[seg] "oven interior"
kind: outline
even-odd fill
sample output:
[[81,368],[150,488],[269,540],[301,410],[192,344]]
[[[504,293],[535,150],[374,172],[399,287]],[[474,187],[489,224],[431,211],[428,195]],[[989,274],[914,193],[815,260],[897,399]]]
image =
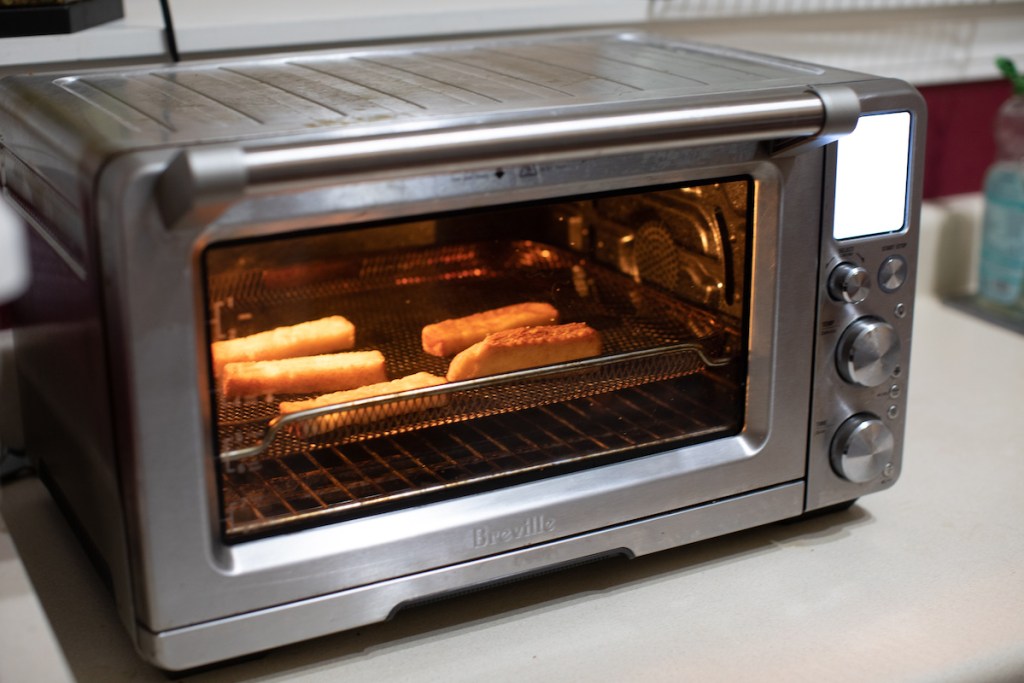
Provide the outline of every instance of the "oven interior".
[[419,505],[603,465],[738,433],[744,420],[753,192],[753,180],[739,177],[698,184],[652,187],[369,224],[343,225],[279,237],[213,244],[202,253],[208,344],[340,314],[356,327],[353,351],[376,350],[383,354],[387,381],[426,371],[443,378],[453,358],[424,352],[420,332],[425,325],[524,302],[544,302],[558,310],[560,324],[582,322],[597,331],[602,346],[598,355],[281,414],[280,402],[311,398],[270,391],[258,396],[226,397],[210,362],[211,433],[218,462],[222,529],[226,541],[240,541],[294,528]]

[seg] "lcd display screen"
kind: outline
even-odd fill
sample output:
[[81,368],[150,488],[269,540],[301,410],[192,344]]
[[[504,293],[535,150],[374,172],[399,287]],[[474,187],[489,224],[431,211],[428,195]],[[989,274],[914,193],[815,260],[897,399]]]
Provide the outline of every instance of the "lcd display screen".
[[862,116],[853,132],[838,142],[833,236],[839,240],[896,232],[904,228],[907,210],[911,115],[908,111]]

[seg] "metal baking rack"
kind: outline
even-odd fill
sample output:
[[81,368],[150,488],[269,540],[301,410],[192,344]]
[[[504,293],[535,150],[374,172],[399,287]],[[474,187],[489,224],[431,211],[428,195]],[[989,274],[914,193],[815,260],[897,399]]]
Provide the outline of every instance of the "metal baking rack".
[[709,358],[702,346],[695,344],[679,344],[674,346],[648,349],[525,370],[315,408],[270,418],[257,443],[220,452],[221,462],[231,462],[251,458],[283,455],[305,446],[327,447],[434,426],[505,413],[583,398],[659,381],[679,378],[709,367],[726,365],[731,359]]
[[310,319],[339,312],[355,322],[357,330],[356,350],[378,349],[385,355],[388,377],[395,378],[423,371],[444,377],[450,359],[431,356],[420,348],[420,330],[427,323],[523,301],[548,301],[562,313],[562,322],[583,321],[600,331],[603,351],[600,357],[355,401],[280,416],[279,401],[307,399],[311,396],[270,396],[238,400],[215,396],[219,459],[224,462],[283,455],[315,446],[331,446],[489,415],[511,412],[680,377],[729,362],[735,351],[738,334],[721,317],[680,300],[676,296],[569,251],[533,241],[439,246],[396,257],[378,254],[327,268],[344,276],[284,288],[267,285],[280,279],[268,269],[230,274],[231,282],[214,284],[221,300],[231,299],[248,320],[259,320],[263,329],[296,321],[286,318],[297,310]]

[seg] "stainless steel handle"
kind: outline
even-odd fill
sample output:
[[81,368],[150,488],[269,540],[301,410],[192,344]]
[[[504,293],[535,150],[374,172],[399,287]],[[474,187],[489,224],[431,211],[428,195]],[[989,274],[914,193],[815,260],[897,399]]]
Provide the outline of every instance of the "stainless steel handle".
[[603,154],[638,149],[650,149],[751,140],[781,140],[813,136],[818,140],[852,131],[860,110],[856,94],[843,86],[728,102],[666,106],[651,110],[518,121],[480,127],[466,126],[336,141],[247,149],[232,147],[213,147],[185,149],[164,173],[157,188],[166,224],[174,227],[191,214],[198,222],[207,222],[223,202],[246,191],[293,182],[358,175],[421,172],[428,169],[450,169],[499,158],[503,164],[524,159],[548,160],[587,150],[599,150]]
[[250,183],[257,184],[306,179],[340,173],[372,173],[443,164],[460,164],[497,158],[543,155],[547,157],[588,148],[612,150],[645,145],[670,145],[685,142],[706,144],[729,140],[767,139],[814,134],[820,129],[824,116],[823,105],[819,97],[809,94],[783,100],[746,101],[739,104],[706,105],[681,109],[517,123],[479,128],[468,128],[296,147],[254,150],[245,154]]

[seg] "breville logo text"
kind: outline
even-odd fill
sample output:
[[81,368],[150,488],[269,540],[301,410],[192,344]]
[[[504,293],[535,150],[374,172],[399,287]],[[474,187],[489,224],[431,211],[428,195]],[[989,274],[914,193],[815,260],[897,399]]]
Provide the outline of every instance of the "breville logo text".
[[542,515],[536,515],[528,518],[521,523],[511,526],[495,528],[485,527],[478,527],[473,530],[473,546],[477,548],[487,547],[511,543],[528,539],[553,531],[555,527],[555,519]]

